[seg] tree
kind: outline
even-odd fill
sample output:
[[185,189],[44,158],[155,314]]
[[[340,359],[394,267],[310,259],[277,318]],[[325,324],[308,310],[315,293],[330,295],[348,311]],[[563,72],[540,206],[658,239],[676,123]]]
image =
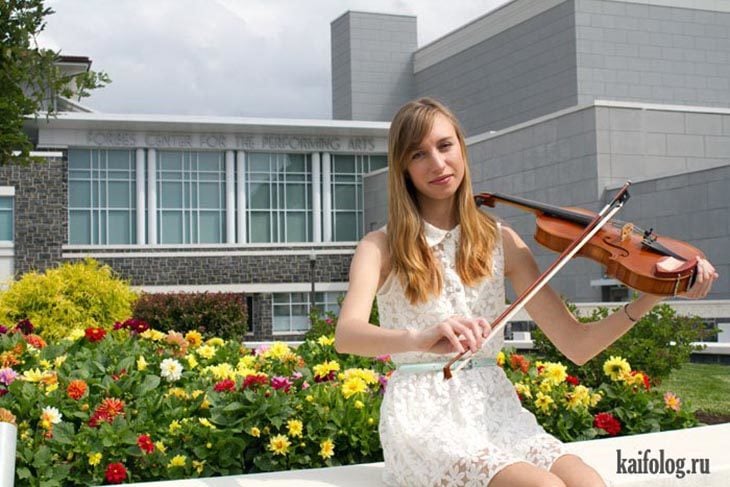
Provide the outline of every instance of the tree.
[[84,97],[89,95],[89,91],[106,85],[110,81],[107,73],[90,71],[71,75],[63,74],[57,64],[60,52],[38,48],[37,37],[46,27],[45,19],[55,12],[43,5],[43,0],[1,0],[0,5],[0,164],[26,164],[34,160],[29,153],[33,148],[32,142],[23,130],[24,123],[28,117],[37,117],[45,112],[46,118],[55,114],[55,100],[59,95],[69,98],[73,96]]

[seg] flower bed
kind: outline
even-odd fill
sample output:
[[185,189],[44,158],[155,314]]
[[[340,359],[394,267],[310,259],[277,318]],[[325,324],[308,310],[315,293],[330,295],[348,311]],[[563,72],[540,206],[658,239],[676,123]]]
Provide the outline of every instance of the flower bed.
[[[281,342],[250,351],[236,342],[213,338],[205,340],[198,332],[162,334],[138,320],[128,320],[109,331],[93,327],[50,345],[33,332],[32,324],[26,321],[0,335],[0,421],[17,422],[19,433],[15,479],[22,485],[82,485],[187,478],[330,466],[380,461],[382,456],[377,429],[380,400],[393,366],[388,357],[367,359],[336,354],[331,333],[312,338],[294,350]],[[499,357],[525,407],[533,411],[547,430],[567,441],[606,435],[619,435],[678,428],[697,424],[672,396],[663,397],[648,387],[648,379],[619,358],[605,363],[610,380],[596,389],[584,387],[558,363],[531,363],[518,354]]]

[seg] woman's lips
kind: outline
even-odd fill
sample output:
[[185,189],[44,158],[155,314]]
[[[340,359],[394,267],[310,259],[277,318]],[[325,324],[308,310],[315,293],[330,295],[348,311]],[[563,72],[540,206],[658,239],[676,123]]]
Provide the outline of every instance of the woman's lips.
[[452,175],[447,175],[431,181],[430,180],[430,184],[434,184],[439,185],[448,184],[448,183],[452,177]]

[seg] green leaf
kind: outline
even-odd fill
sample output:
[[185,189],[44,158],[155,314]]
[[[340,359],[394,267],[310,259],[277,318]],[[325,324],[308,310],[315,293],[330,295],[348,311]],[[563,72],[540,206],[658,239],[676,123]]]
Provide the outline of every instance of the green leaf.
[[137,386],[134,393],[137,396],[143,396],[152,391],[158,387],[161,381],[160,377],[156,375],[147,375],[142,383]]

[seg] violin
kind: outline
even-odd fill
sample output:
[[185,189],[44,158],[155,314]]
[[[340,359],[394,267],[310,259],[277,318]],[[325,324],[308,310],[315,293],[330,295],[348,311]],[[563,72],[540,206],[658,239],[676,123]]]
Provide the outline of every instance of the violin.
[[[695,281],[698,258],[706,258],[700,250],[685,242],[656,234],[653,229],[643,230],[630,223],[610,219],[577,253],[604,266],[607,275],[636,290],[655,295],[673,296],[689,289]],[[581,208],[552,206],[522,198],[495,193],[481,193],[474,196],[477,206],[485,205],[491,207],[500,202],[534,213],[536,217],[535,240],[543,246],[560,253],[577,238],[594,218],[597,213]]]

